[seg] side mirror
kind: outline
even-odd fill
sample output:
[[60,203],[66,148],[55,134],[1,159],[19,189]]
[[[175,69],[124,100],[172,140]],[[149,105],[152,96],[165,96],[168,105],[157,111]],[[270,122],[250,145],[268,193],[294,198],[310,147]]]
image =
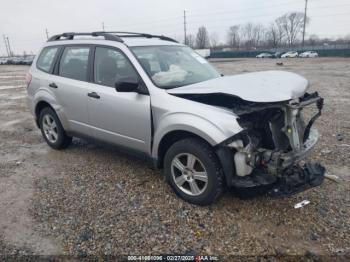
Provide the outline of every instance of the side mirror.
[[138,79],[130,78],[124,78],[126,79],[121,79],[121,80],[115,83],[115,87],[118,92],[138,92],[138,90],[140,83]]
[[145,95],[149,95],[148,89],[147,88],[143,82],[143,81],[138,78],[128,77],[126,78],[120,79],[119,81],[115,83],[115,87],[116,91],[121,92],[135,92],[139,94]]

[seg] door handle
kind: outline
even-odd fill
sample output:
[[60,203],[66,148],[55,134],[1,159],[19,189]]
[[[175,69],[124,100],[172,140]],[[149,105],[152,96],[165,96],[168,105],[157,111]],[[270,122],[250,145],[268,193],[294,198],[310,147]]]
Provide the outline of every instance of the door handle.
[[100,99],[100,96],[95,92],[91,92],[87,94],[88,96],[96,99]]
[[55,83],[51,83],[50,82],[49,87],[54,88],[58,88],[58,87]]

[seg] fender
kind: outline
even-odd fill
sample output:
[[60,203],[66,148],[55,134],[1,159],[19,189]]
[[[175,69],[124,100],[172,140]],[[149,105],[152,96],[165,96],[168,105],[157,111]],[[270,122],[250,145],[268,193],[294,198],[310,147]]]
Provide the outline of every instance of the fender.
[[235,134],[242,130],[238,123],[231,118],[230,121],[230,126],[220,126],[216,124],[201,116],[195,114],[184,112],[178,112],[174,113],[168,114],[161,118],[158,123],[161,123],[157,126],[155,126],[155,130],[154,137],[152,152],[152,158],[157,159],[158,157],[158,149],[161,141],[165,135],[173,131],[186,131],[194,134],[202,138],[206,141],[212,146],[215,146],[234,134]]

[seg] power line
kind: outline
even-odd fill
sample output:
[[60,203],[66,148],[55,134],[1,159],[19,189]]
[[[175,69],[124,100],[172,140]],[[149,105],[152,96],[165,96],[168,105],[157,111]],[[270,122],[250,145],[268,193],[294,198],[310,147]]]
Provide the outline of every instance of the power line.
[[[261,9],[274,7],[283,6],[290,4],[295,4],[295,3],[303,1],[304,0],[293,0],[291,1],[281,2],[277,4],[270,5],[266,4],[261,5],[263,6],[256,5],[255,7],[251,7],[242,9],[238,9],[236,8],[233,10],[218,10],[208,13],[203,13],[203,11],[193,12],[195,10],[191,10],[191,13],[194,13],[193,17],[194,16],[202,16],[208,14],[218,14],[230,12],[240,13],[240,12],[248,10],[250,11],[251,10]],[[267,0],[266,2],[268,2]],[[197,13],[199,14],[196,14]]]
[[[281,13],[275,14],[277,13],[270,13],[272,14],[267,14],[251,16],[243,16],[231,18],[215,19],[215,21],[206,21],[205,25],[206,24],[210,24],[221,22],[229,21],[233,21],[237,22],[238,21],[254,19],[254,18],[267,17],[276,16],[280,14]],[[332,14],[324,14],[312,16],[313,17],[333,16],[343,15],[347,15],[350,13],[336,13]],[[195,21],[190,24],[203,24],[203,22],[199,21]]]
[[[334,5],[328,6],[330,5],[324,6],[318,6],[312,8],[314,9],[322,9],[327,8],[327,9],[335,7],[338,7],[349,6],[349,2],[348,4],[340,5]],[[230,11],[224,12],[228,15],[230,15],[236,13],[242,13],[242,11],[238,10],[236,11]],[[252,18],[256,17],[260,17],[260,14],[259,16],[253,15],[255,16],[243,16],[245,17]],[[218,18],[214,19],[217,20],[232,19],[230,18],[223,18],[219,19]],[[202,14],[203,16],[207,16],[211,13],[204,13],[206,14]],[[194,15],[190,15],[189,18],[192,18],[193,16]],[[278,11],[280,15],[280,13],[282,12]],[[248,10],[247,8],[245,11]],[[260,7],[259,10],[261,9]],[[249,9],[252,10],[254,9]],[[193,17],[196,18],[198,17]],[[236,16],[235,18],[237,18]],[[198,23],[200,23],[199,21]]]
[[[153,26],[152,25],[152,29],[157,28],[161,28],[178,27],[178,23],[174,21],[179,20],[180,16],[175,18],[170,18],[151,21],[149,22],[130,24],[126,25],[129,29],[130,27],[135,28],[149,28],[149,24],[158,24]],[[272,5],[266,6],[259,8],[251,8],[232,11],[228,11],[222,12],[228,15],[235,13],[241,13],[247,12],[251,10],[255,10],[259,9],[268,8],[279,6],[281,6],[281,4],[277,5]],[[191,15],[189,16],[186,11],[186,24],[188,24],[188,18],[193,19],[202,18],[198,16],[209,16],[214,12],[207,13],[203,13],[199,15]],[[252,18],[265,17],[275,15],[275,13],[270,15],[264,15],[246,16],[234,17],[234,19],[241,18],[247,19],[248,18]],[[312,9],[337,7],[342,6],[349,6],[349,4],[346,5],[318,6],[313,7]],[[215,18],[215,23],[219,22],[217,21],[233,20],[233,18],[227,18]],[[194,21],[190,24],[207,24],[208,20],[204,22],[200,21]],[[295,3],[295,0],[292,2],[287,2],[282,5],[288,4]],[[188,32],[188,26],[186,29],[186,35]],[[280,13],[280,10],[276,15],[277,17]],[[184,19],[183,15],[181,19]],[[165,22],[160,22],[165,20]]]
[[293,0],[295,1],[290,1],[285,3],[281,3],[276,5],[265,5],[261,7],[254,7],[242,9],[229,10],[221,11],[217,11],[206,13],[200,12],[202,13],[198,14],[191,15],[191,17],[197,17],[210,15],[217,14],[226,14],[241,13],[246,11],[259,10],[268,8],[275,7],[283,6],[291,4],[295,4],[299,1],[302,1],[300,0]]

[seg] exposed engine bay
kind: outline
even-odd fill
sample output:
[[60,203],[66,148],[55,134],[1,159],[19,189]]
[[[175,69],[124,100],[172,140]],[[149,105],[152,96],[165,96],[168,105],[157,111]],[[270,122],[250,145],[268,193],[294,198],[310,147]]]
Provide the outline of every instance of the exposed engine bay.
[[[312,150],[318,139],[318,131],[311,126],[320,115],[323,105],[323,99],[316,92],[311,94],[306,93],[300,98],[287,101],[263,103],[246,101],[236,96],[221,93],[209,94],[182,94],[177,96],[199,102],[232,110],[239,117],[237,121],[244,130],[225,141],[217,151],[225,172],[233,171],[230,186],[245,190],[267,186],[270,190],[269,195],[280,196],[290,195],[321,184],[323,181],[325,170],[320,164],[307,163],[302,166],[297,163],[306,157]],[[316,106],[317,111],[306,124],[303,113],[304,108],[309,106]],[[230,161],[234,164],[230,166]],[[228,153],[231,157],[227,158]]]

